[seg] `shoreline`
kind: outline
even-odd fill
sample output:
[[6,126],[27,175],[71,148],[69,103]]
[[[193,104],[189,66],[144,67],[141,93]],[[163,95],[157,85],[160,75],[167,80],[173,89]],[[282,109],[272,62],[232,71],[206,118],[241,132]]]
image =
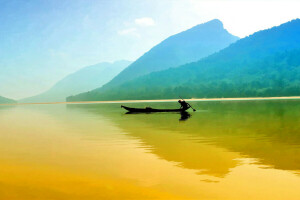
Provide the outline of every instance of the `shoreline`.
[[[0,104],[0,106],[4,106],[21,105],[29,105],[58,104],[95,104],[114,103],[133,103],[162,102],[175,102],[179,100],[177,99],[163,99],[159,100],[130,100],[110,101],[88,101],[68,102],[57,102],[37,103],[24,103],[4,104]],[[296,96],[292,97],[256,97],[236,98],[214,98],[188,99],[184,99],[187,101],[193,101],[197,102],[202,101],[249,101],[268,100],[300,100],[300,96]]]

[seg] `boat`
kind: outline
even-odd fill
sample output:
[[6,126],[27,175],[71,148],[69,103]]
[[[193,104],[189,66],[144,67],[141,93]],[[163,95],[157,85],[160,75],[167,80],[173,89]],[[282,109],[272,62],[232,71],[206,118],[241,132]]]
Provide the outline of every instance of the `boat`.
[[121,108],[123,108],[129,112],[134,113],[144,113],[161,112],[184,112],[189,108],[185,109],[155,109],[150,107],[142,108],[134,108],[128,107],[121,105]]

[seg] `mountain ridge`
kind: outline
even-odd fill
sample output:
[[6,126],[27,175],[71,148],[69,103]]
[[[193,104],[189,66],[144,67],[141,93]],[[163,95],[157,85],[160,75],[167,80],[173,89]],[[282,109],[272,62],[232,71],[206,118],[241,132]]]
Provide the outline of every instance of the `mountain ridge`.
[[152,48],[129,66],[109,82],[102,87],[102,89],[108,89],[132,79],[155,71],[159,71],[170,68],[179,66],[180,65],[198,60],[222,49],[239,39],[238,37],[234,36],[224,29],[223,24],[220,20],[215,19],[208,22],[198,25],[169,37]]
[[132,61],[123,60],[111,62],[104,62],[84,67],[75,72],[68,75],[64,78],[59,81],[46,91],[40,94],[35,96],[22,99],[19,101],[25,103],[48,102],[52,102],[65,101],[66,97],[72,95],[78,94],[82,92],[91,90],[96,88],[104,84],[112,79],[116,75],[129,65]]
[[2,96],[0,96],[0,104],[7,104],[16,103],[18,102],[12,99],[7,98]]
[[125,83],[117,88],[104,92],[95,92],[91,94],[82,94],[75,97],[69,97],[68,100],[113,100],[122,99],[177,98],[178,94],[182,95],[188,98],[229,97],[266,96],[291,95],[300,95],[300,89],[298,85],[300,78],[300,63],[299,58],[300,50],[300,20],[296,19],[291,21],[269,29],[257,32],[232,44],[228,47],[199,61],[187,64],[179,67],[152,73]]

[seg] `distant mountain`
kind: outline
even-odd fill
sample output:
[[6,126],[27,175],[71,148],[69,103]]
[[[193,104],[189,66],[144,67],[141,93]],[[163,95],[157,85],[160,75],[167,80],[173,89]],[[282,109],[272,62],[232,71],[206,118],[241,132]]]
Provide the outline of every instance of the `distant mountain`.
[[34,102],[58,102],[65,101],[67,96],[73,95],[88,91],[96,88],[101,86],[109,81],[115,76],[128,66],[132,62],[123,60],[112,63],[105,62],[83,68],[80,70],[67,76],[63,79],[58,82],[51,88],[45,92],[36,96],[31,97],[20,100],[21,102],[25,102],[29,103]]
[[206,23],[198,25],[190,29],[172,36],[168,38],[150,50],[134,62],[111,81],[102,88],[110,88],[121,84],[125,82],[146,74],[156,71],[159,71],[173,67],[176,67],[183,64],[196,61],[202,58],[212,54],[226,47],[240,38],[232,35],[225,30],[221,21],[216,19]]
[[0,96],[0,104],[4,104],[17,103],[15,102],[17,101],[10,99]]
[[300,19],[297,19],[270,29],[258,32],[250,36],[240,40],[221,51],[199,61],[175,68],[153,73],[133,80],[111,90],[99,92],[81,94],[77,96],[68,98],[69,101],[79,100],[142,99],[177,98],[179,94],[186,98],[231,97],[268,96],[293,96],[300,95]]

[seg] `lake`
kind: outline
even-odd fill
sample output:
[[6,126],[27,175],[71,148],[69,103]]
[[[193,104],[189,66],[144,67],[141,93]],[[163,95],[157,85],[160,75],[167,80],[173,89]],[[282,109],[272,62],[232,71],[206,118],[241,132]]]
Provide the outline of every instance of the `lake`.
[[[0,199],[8,200],[15,199],[52,199],[174,199],[300,199],[300,100],[273,100],[271,101],[230,101],[190,102],[198,111],[183,115],[175,113],[135,114],[125,114],[119,103],[103,104],[69,104],[0,106]],[[178,108],[177,102],[165,103],[126,103],[127,106],[165,108]]]

